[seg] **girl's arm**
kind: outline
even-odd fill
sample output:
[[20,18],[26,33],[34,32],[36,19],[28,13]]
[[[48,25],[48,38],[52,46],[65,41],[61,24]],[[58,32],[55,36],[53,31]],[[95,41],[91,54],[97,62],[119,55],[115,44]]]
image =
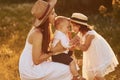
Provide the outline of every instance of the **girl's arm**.
[[91,43],[95,36],[93,35],[87,35],[86,38],[86,40],[84,44],[80,44],[79,46],[80,50],[84,51],[88,50],[89,46],[90,48]]

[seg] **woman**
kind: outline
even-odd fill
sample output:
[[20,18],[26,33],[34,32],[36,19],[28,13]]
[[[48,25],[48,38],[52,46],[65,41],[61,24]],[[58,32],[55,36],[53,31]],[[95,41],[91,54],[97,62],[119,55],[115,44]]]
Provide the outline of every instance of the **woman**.
[[[69,70],[69,66],[62,64],[48,61],[46,60],[54,54],[52,53],[48,53],[48,49],[50,40],[50,30],[49,23],[53,23],[54,17],[55,17],[55,13],[53,9],[57,1],[58,0],[50,0],[47,2],[40,0],[38,0],[35,4],[32,9],[32,14],[37,18],[35,22],[34,26],[29,33],[27,37],[26,43],[20,58],[19,64],[19,68],[20,76],[21,80],[71,80],[72,78],[72,76]],[[39,10],[40,8],[40,12]]]
[[84,14],[78,13],[73,13],[72,17],[71,18],[72,28],[74,32],[79,33],[80,39],[80,41],[76,42],[79,49],[83,51],[83,68],[82,73],[84,78],[86,78],[86,80],[105,80],[104,76],[109,73],[115,70],[115,66],[116,68],[118,64],[118,62],[117,58],[116,58],[114,53],[110,46],[102,36],[100,35],[87,24],[88,18]]

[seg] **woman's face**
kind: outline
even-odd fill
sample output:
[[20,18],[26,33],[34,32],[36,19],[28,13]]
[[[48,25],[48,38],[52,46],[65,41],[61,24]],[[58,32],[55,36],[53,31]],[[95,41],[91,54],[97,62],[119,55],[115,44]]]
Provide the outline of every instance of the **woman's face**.
[[73,22],[71,22],[72,31],[76,33],[80,32],[79,31],[80,25],[77,24]]
[[55,17],[58,15],[54,12],[56,11],[53,9],[49,16],[49,19],[50,23],[54,25]]

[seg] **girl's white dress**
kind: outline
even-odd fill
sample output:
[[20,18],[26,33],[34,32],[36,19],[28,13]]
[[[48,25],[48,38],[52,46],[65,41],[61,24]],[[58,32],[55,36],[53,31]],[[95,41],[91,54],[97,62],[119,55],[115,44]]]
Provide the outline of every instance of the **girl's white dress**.
[[86,78],[88,80],[93,80],[93,79],[97,74],[97,76],[101,76],[103,77],[107,74],[115,70],[115,68],[118,64],[118,61],[113,51],[109,45],[103,37],[98,34],[98,33],[93,30],[90,31],[88,31],[82,38],[81,36],[82,40],[82,44],[84,44],[86,39],[85,37],[89,34],[90,35],[94,35],[95,37],[92,41],[90,46],[87,51],[84,51],[83,54],[83,66],[82,70],[83,69],[82,73],[84,78]]
[[58,63],[45,61],[38,65],[34,65],[33,61],[32,60],[32,46],[26,39],[26,44],[24,49],[20,57],[19,64],[19,68],[20,76],[21,80],[70,80],[72,79],[72,75],[71,73],[68,65],[66,65]]

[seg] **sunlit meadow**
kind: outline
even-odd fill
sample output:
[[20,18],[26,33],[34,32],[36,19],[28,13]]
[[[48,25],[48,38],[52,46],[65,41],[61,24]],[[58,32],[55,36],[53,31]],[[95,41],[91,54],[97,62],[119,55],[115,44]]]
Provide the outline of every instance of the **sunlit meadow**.
[[[18,64],[19,58],[23,48],[24,48],[25,41],[27,34],[31,28],[32,23],[33,21],[33,17],[30,12],[31,8],[33,4],[31,3],[26,3],[22,4],[11,4],[7,5],[3,4],[0,5],[0,80],[20,80],[18,70]],[[119,43],[120,35],[120,25],[116,24],[112,24],[110,20],[112,19],[107,20],[107,22],[102,18],[99,17],[99,15],[91,15],[89,16],[90,20],[89,24],[93,24],[96,26],[95,29],[96,30],[108,41],[115,52],[118,59],[120,58],[120,41]],[[106,75],[107,80],[120,80],[120,66],[118,66],[115,71],[110,74],[107,77]],[[77,59],[78,58],[82,56],[76,55]]]

